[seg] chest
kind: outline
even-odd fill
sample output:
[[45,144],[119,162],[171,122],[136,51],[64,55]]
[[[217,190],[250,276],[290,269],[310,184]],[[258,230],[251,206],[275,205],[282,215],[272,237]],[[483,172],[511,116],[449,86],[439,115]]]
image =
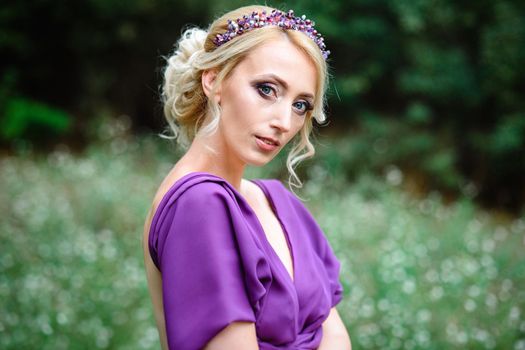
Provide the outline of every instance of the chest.
[[294,269],[292,256],[285,233],[282,226],[274,212],[268,203],[264,204],[253,204],[252,207],[260,222],[268,241],[288,272],[293,281]]

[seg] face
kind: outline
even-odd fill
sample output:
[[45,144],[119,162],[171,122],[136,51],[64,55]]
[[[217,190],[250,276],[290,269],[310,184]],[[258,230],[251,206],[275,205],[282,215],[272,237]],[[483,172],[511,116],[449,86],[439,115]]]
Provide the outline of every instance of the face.
[[259,166],[267,163],[300,131],[307,119],[307,113],[312,109],[316,90],[316,68],[307,56],[285,38],[263,44],[255,49],[235,67],[230,76],[223,81],[217,95],[221,108],[221,117],[216,139],[221,156],[228,157],[225,161]]

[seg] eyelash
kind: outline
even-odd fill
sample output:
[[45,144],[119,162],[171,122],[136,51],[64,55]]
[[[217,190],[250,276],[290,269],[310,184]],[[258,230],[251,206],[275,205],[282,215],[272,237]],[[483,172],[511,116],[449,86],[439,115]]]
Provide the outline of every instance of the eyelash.
[[[256,87],[261,96],[267,99],[269,95],[263,92],[262,91],[263,88],[268,88],[274,92],[275,93],[276,92],[274,88],[269,85],[265,83],[260,83],[256,85]],[[307,113],[309,111],[313,109],[312,105],[307,101],[302,100],[304,101],[299,101],[295,103],[303,103],[304,105],[304,110],[299,114],[303,115]]]

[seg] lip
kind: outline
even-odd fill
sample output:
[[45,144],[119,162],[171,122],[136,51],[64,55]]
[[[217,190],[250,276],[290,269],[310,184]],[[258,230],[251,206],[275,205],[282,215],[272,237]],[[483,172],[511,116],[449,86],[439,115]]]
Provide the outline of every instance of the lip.
[[260,139],[264,139],[269,141],[275,144],[277,147],[280,146],[280,142],[279,141],[275,139],[270,137],[267,137],[256,135],[255,136]]
[[[256,142],[260,149],[264,150],[265,151],[272,151],[276,150],[279,146],[279,142],[278,142],[271,138],[261,137],[256,135]],[[275,144],[268,144],[263,141],[264,139],[268,140],[274,143]]]

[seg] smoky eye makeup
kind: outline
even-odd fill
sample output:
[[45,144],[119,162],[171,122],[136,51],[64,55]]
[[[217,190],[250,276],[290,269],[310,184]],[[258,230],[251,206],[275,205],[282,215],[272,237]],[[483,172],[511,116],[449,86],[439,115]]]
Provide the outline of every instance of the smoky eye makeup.
[[[256,82],[252,84],[257,91],[260,96],[267,99],[272,97],[277,97],[279,91],[278,87],[276,87],[274,83],[265,81],[261,82]],[[301,115],[305,114],[309,111],[313,109],[313,104],[309,100],[304,99],[296,101],[292,104],[295,109],[298,110]],[[303,104],[303,107],[296,108],[298,104]]]
[[259,94],[261,96],[265,98],[269,98],[273,96],[276,97],[278,93],[278,89],[274,86],[274,84],[267,82],[256,82],[252,84]]
[[275,88],[273,87],[268,83],[255,83],[255,87],[261,96],[266,97],[270,97],[272,94],[277,95],[277,92]]
[[298,104],[302,104],[305,106],[301,109],[302,108],[297,108],[300,110],[300,114],[303,115],[307,113],[309,111],[313,109],[313,108],[312,104],[308,101],[304,100],[301,100],[294,103],[294,106]]

